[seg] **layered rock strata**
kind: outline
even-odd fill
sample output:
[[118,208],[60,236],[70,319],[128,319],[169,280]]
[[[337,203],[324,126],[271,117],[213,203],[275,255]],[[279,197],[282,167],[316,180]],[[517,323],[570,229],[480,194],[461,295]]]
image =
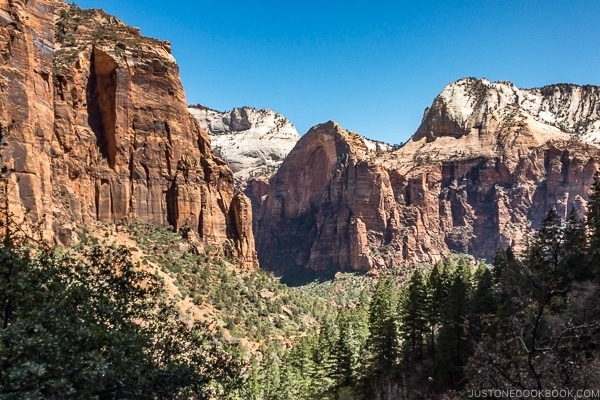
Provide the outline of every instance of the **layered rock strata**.
[[79,227],[97,221],[115,223],[125,219],[133,219],[180,228],[186,225],[197,231],[205,242],[220,246],[228,241],[236,254],[249,265],[256,262],[248,201],[242,194],[234,195],[233,174],[224,162],[211,151],[209,135],[197,125],[188,111],[177,65],[170,51],[170,43],[141,36],[138,30],[99,10],[83,10],[59,0],[31,0],[0,2],[0,27],[2,63],[0,67],[0,126],[2,130],[2,162],[7,171],[7,192],[10,211],[30,224],[41,223],[46,237],[65,244],[70,243]]
[[496,83],[470,78],[458,81],[446,87],[426,112],[421,126],[409,142],[396,151],[375,152],[366,147],[360,137],[331,122],[314,127],[300,140],[271,181],[267,198],[261,209],[257,238],[259,258],[263,266],[285,276],[299,276],[300,272],[373,271],[419,262],[436,262],[450,252],[469,253],[479,258],[491,259],[500,245],[521,248],[530,229],[538,226],[550,208],[554,208],[563,219],[572,207],[583,214],[587,197],[600,157],[600,151],[596,144],[600,138],[600,88],[591,86],[557,85],[531,90],[522,90],[507,82]]

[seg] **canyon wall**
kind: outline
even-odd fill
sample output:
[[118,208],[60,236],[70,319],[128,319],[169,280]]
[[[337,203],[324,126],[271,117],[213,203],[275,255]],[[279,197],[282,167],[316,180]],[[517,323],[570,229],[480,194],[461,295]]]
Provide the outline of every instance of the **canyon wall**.
[[573,207],[583,215],[587,197],[600,156],[597,144],[600,137],[600,88],[561,85],[529,90],[518,89],[508,82],[492,82],[470,78],[452,83],[437,97],[414,136],[403,146],[395,151],[375,152],[366,147],[360,137],[332,122],[315,126],[300,140],[271,180],[267,197],[261,208],[257,232],[258,254],[262,266],[286,277],[329,275],[337,271],[361,271],[375,273],[382,269],[399,267],[416,262],[435,262],[451,252],[470,253],[476,257],[491,260],[499,246],[521,248],[529,231],[539,225],[551,207],[564,219]]
[[179,228],[186,226],[196,230],[205,243],[220,246],[227,242],[248,266],[256,262],[251,224],[251,207],[243,194],[234,194],[233,174],[226,164],[212,152],[208,134],[197,125],[188,111],[177,65],[168,42],[143,37],[138,30],[99,10],[83,10],[59,0],[16,1],[0,2],[0,27],[2,63],[0,67],[0,125],[2,137],[2,163],[5,168],[7,203],[12,214],[30,224],[41,224],[46,238],[64,244],[72,243],[81,227],[98,221],[115,223],[132,219]]

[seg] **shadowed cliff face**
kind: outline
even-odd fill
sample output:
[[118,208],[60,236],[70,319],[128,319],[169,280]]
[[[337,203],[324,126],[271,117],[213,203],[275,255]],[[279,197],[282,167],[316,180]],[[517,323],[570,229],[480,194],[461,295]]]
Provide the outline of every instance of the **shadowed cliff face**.
[[479,258],[492,259],[499,245],[521,247],[530,228],[538,227],[549,209],[554,208],[563,219],[572,208],[583,212],[600,155],[596,142],[600,138],[599,89],[594,87],[552,87],[522,91],[509,84],[467,79],[450,84],[436,100],[425,116],[423,123],[410,142],[394,152],[371,152],[362,144],[359,137],[332,123],[316,126],[301,139],[271,180],[268,195],[260,210],[257,233],[257,248],[261,265],[291,281],[331,275],[337,271],[376,271],[382,268],[392,268],[420,261],[435,262],[450,252],[470,253]]
[[0,3],[0,36],[2,40],[0,75],[6,79],[0,87],[0,123],[3,143],[2,162],[9,169],[8,192],[11,211],[33,223],[42,222],[46,237],[68,244],[81,226],[95,221],[118,222],[126,217],[178,228],[186,225],[196,230],[205,242],[219,246],[228,240],[233,243],[236,253],[250,265],[256,261],[251,224],[251,209],[243,195],[234,196],[232,173],[225,163],[213,154],[207,134],[198,127],[188,111],[176,64],[168,43],[143,37],[139,31],[98,10],[82,10],[58,0]]
[[[337,123],[329,122],[315,127],[301,138],[270,182],[268,195],[261,207],[258,234],[261,239],[258,243],[258,252],[261,261],[278,274],[293,275],[299,270],[301,274],[304,268],[322,273],[347,269],[368,270],[372,265],[369,258],[364,255],[367,250],[366,221],[384,231],[386,216],[380,213],[380,206],[393,202],[388,181],[383,177],[379,166],[365,162],[365,158],[370,152],[360,136],[343,130]],[[371,182],[381,182],[381,186],[372,186]]]

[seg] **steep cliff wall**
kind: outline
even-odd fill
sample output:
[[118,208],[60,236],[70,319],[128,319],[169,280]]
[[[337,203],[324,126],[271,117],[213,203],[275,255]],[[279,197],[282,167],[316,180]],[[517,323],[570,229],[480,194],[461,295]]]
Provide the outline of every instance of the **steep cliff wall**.
[[[27,5],[21,1],[9,1],[3,0],[0,4],[0,126],[2,163],[5,168],[4,175],[6,184],[4,188],[10,213],[22,216],[24,209],[29,210],[28,219],[43,223],[43,228],[47,233],[51,227],[51,220],[46,217],[48,213],[52,214],[52,201],[50,196],[52,189],[49,145],[53,136],[54,106],[53,83],[54,14],[56,10],[55,4],[49,0],[30,1]],[[44,146],[42,151],[40,144]]]
[[[285,117],[268,109],[256,109],[248,107],[235,108],[227,112],[221,112],[198,105],[189,107],[190,112],[201,127],[208,132],[214,150],[227,164],[233,170],[236,189],[242,190],[250,199],[253,215],[258,215],[259,210],[263,197],[268,192],[268,181],[300,138],[294,125]],[[255,231],[257,218],[253,218],[254,231]]]
[[409,142],[394,152],[374,152],[366,148],[358,135],[344,130],[333,122],[316,126],[300,140],[271,181],[267,198],[261,209],[257,238],[259,258],[263,266],[285,276],[298,276],[315,272],[326,274],[340,270],[374,271],[419,261],[435,262],[450,252],[468,252],[478,257],[492,259],[499,245],[521,247],[529,229],[538,226],[549,209],[554,208],[564,219],[571,207],[583,212],[589,189],[600,158],[600,151],[595,144],[600,137],[599,88],[559,85],[533,90],[520,90],[508,83],[492,83],[485,80],[465,79],[449,85],[427,111],[421,126]]
[[9,171],[8,193],[11,210],[32,223],[42,222],[47,237],[68,245],[80,225],[98,221],[115,222],[129,218],[180,228],[185,225],[197,230],[205,242],[218,245],[232,240],[237,255],[250,265],[255,261],[250,209],[245,198],[234,195],[232,171],[212,152],[208,135],[199,128],[188,111],[176,63],[170,52],[170,43],[143,37],[138,30],[99,10],[83,10],[59,0],[31,0],[27,2],[12,1],[0,3],[0,34],[3,39],[0,94],[0,122],[2,129],[2,161]]

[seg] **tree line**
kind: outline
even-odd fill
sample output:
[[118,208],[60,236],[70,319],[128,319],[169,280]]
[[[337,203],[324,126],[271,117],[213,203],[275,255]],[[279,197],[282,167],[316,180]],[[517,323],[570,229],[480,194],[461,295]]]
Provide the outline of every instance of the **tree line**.
[[322,322],[320,333],[303,338],[291,351],[270,353],[264,367],[254,372],[255,385],[246,398],[259,399],[398,399],[439,398],[442,394],[448,398],[463,398],[473,390],[577,390],[594,389],[600,387],[600,308],[599,304],[600,232],[600,179],[596,176],[589,198],[585,219],[572,210],[563,223],[554,210],[550,210],[539,229],[530,236],[524,251],[516,255],[511,247],[498,249],[493,265],[482,263],[475,265],[466,258],[449,257],[426,272],[416,269],[407,285],[401,288],[394,277],[380,278],[371,297],[362,296],[355,308],[339,310],[336,316]]
[[599,304],[600,256],[600,179],[596,176],[584,218],[573,210],[563,222],[551,209],[538,230],[531,235],[524,251],[516,255],[511,247],[498,249],[493,265],[474,263],[467,257],[450,257],[427,269],[416,269],[405,286],[392,276],[381,276],[372,292],[364,292],[350,305],[323,313],[317,332],[303,331],[292,341],[264,339],[259,349],[250,353],[215,335],[208,326],[192,321],[185,323],[158,277],[136,266],[127,248],[84,240],[72,250],[41,247],[7,229],[0,247],[0,399],[68,398],[127,399],[191,398],[204,399],[393,399],[462,398],[475,389],[520,389],[524,390],[597,389],[600,385],[600,311]]

